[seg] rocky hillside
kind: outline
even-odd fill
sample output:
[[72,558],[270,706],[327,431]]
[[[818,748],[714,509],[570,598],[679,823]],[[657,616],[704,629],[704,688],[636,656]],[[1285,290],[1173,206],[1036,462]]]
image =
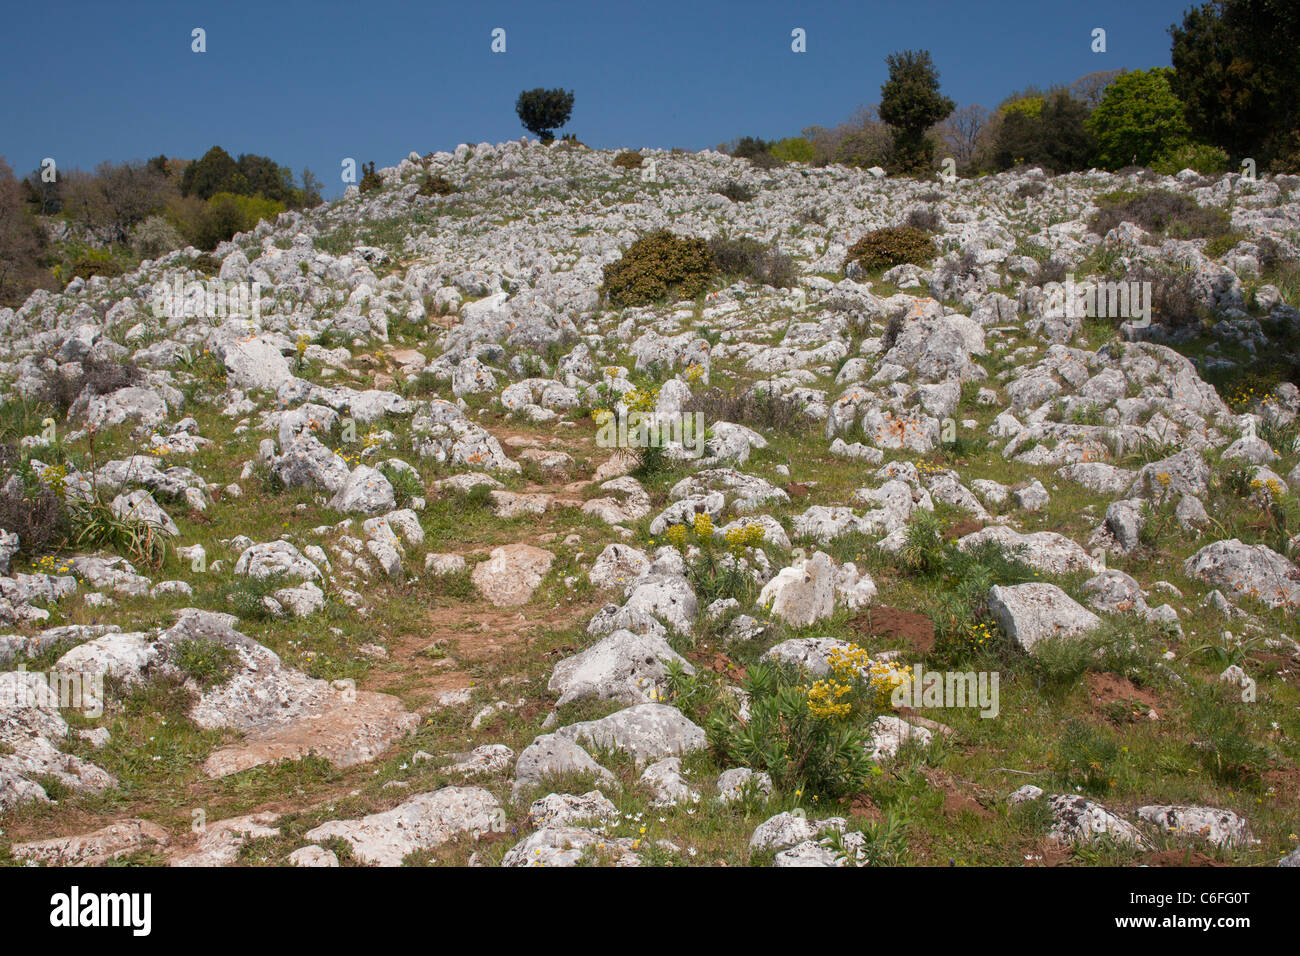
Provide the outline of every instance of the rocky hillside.
[[[241,234],[209,256],[189,249],[1,311],[0,678],[0,862],[220,865],[800,865],[1295,862],[1300,819],[1300,647],[1296,640],[1300,391],[1295,388],[1300,179],[1019,172],[956,182],[901,180],[843,167],[758,169],[723,154],[642,151],[638,157],[526,142],[460,147],[381,170],[382,186]],[[1090,317],[1052,304],[1063,283],[1136,281],[1128,311]],[[894,264],[862,257],[861,238],[907,222],[930,254]],[[1153,197],[1186,217],[1218,217],[1217,239],[1148,214]],[[1150,325],[1135,307],[1149,282]]]

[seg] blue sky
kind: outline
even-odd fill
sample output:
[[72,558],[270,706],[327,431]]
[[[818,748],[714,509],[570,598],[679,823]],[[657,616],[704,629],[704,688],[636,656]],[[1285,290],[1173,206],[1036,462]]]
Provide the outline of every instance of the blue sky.
[[[52,155],[62,168],[157,155],[196,157],[212,145],[270,156],[298,173],[308,165],[325,184],[327,196],[340,193],[339,169],[344,156],[390,166],[410,152],[453,148],[459,142],[501,141],[525,135],[512,108],[519,90],[540,86],[573,89],[576,99],[569,130],[592,147],[706,148],[745,134],[774,138],[846,119],[856,106],[878,101],[887,53],[911,47],[931,50],[945,92],[959,103],[992,106],[1017,87],[1066,83],[1094,70],[1169,65],[1169,28],[1192,0],[827,0],[820,2],[673,0],[533,0],[522,2],[352,0],[161,2],[150,0],[8,4],[0,44],[0,152],[20,175]],[[798,26],[807,32],[807,53],[791,53],[791,31]],[[1107,29],[1107,53],[1090,52],[1091,30]],[[207,53],[191,53],[191,29],[206,29]],[[506,29],[506,53],[491,53],[491,30]]]

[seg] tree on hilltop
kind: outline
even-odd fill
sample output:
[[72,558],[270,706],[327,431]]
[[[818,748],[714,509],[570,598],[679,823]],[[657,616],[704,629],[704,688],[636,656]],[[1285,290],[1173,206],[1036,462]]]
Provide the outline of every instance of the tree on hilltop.
[[524,128],[538,136],[543,143],[551,143],[554,139],[554,130],[565,125],[570,117],[574,101],[574,92],[560,89],[550,89],[536,88],[520,93],[516,103],[516,111]]

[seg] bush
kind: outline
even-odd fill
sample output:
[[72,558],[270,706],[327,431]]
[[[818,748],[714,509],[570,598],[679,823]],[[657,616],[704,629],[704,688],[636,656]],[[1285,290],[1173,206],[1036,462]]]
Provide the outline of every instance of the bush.
[[81,370],[78,374],[69,376],[56,369],[44,372],[38,399],[53,406],[61,415],[65,414],[85,389],[89,388],[94,395],[105,395],[140,382],[144,377],[143,371],[132,362],[92,358],[88,358],[81,363]]
[[1154,235],[1180,239],[1211,238],[1228,233],[1231,225],[1230,218],[1223,210],[1199,206],[1194,200],[1184,195],[1163,190],[1154,190],[1141,193],[1118,192],[1101,197],[1098,210],[1088,221],[1089,228],[1102,237],[1124,221],[1133,222]]
[[708,391],[691,395],[683,404],[683,412],[700,412],[706,422],[722,421],[744,425],[765,434],[774,431],[797,435],[807,431],[811,420],[804,416],[797,405],[782,398],[772,390],[766,388],[725,390],[715,387]]
[[134,227],[131,239],[132,250],[140,259],[155,259],[184,245],[184,239],[176,228],[160,216],[153,216]]
[[1125,277],[1126,281],[1151,281],[1151,309],[1152,321],[1172,329],[1185,328],[1197,328],[1209,313],[1196,294],[1193,276],[1186,271],[1163,271],[1147,267],[1138,267]]
[[383,184],[382,178],[377,174],[374,161],[371,161],[368,165],[363,163],[362,169],[363,175],[359,185],[359,190],[362,194],[381,189]]
[[71,270],[72,275],[87,279],[97,276],[113,277],[121,275],[125,271],[122,265],[111,257],[108,252],[99,250],[90,250],[75,260],[72,265]]
[[904,224],[927,233],[935,233],[940,231],[942,227],[941,217],[931,207],[918,207],[909,212]]
[[849,250],[844,263],[845,268],[855,260],[867,271],[875,271],[906,263],[925,265],[932,261],[937,251],[931,239],[922,231],[912,226],[899,226],[874,230],[857,241]]
[[61,488],[56,489],[43,485],[25,490],[22,494],[14,495],[0,488],[0,527],[18,535],[20,553],[33,557],[52,551],[65,541],[69,528],[69,520]]
[[709,735],[714,747],[736,765],[766,770],[782,792],[791,793],[801,789],[826,798],[859,792],[874,767],[868,755],[869,731],[851,717],[822,717],[815,711],[814,692],[780,668],[761,663],[751,666],[743,686],[750,699],[750,717],[747,722],[733,721],[719,712],[710,720]]
[[1207,175],[1227,172],[1230,168],[1229,156],[1223,150],[1206,144],[1194,143],[1185,143],[1158,156],[1152,164],[1152,170],[1163,175],[1175,175],[1185,169],[1192,169],[1199,173]]
[[627,150],[619,153],[613,160],[613,165],[620,168],[629,169],[637,169],[641,167],[643,163],[643,158],[641,154],[635,151]]
[[272,220],[287,208],[283,203],[259,197],[239,195],[228,193],[218,193],[209,199],[197,212],[195,218],[188,223],[188,238],[191,244],[200,249],[211,250],[224,241],[231,239],[235,234],[251,230],[262,220]]
[[1035,198],[1043,194],[1046,190],[1046,185],[1041,182],[1029,182],[1023,184],[1016,189],[1015,196],[1019,199]]
[[719,236],[710,241],[709,245],[718,271],[726,277],[742,277],[758,284],[782,288],[792,287],[796,284],[798,273],[793,259],[780,251],[776,243],[769,245],[750,238],[735,239]]
[[754,189],[735,180],[728,180],[713,191],[736,203],[747,202],[755,198],[756,193]]
[[417,193],[419,196],[446,195],[456,192],[456,188],[450,181],[440,174],[435,175],[431,172],[426,172]]
[[647,305],[665,299],[670,293],[683,298],[694,298],[705,291],[715,272],[713,254],[705,240],[691,237],[680,237],[666,230],[661,230],[638,239],[624,253],[620,260],[604,267],[602,292],[614,307]]

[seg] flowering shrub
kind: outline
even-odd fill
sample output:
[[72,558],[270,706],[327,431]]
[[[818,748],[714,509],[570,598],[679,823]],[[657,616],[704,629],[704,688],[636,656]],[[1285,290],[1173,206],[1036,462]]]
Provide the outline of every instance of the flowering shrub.
[[861,711],[860,689],[835,679],[819,680],[810,686],[798,682],[798,677],[776,666],[760,663],[750,666],[743,688],[750,696],[750,718],[743,723],[724,710],[715,711],[708,724],[712,745],[732,764],[768,771],[776,785],[789,794],[806,790],[827,797],[859,792],[874,767],[868,756],[869,733],[858,715]]

